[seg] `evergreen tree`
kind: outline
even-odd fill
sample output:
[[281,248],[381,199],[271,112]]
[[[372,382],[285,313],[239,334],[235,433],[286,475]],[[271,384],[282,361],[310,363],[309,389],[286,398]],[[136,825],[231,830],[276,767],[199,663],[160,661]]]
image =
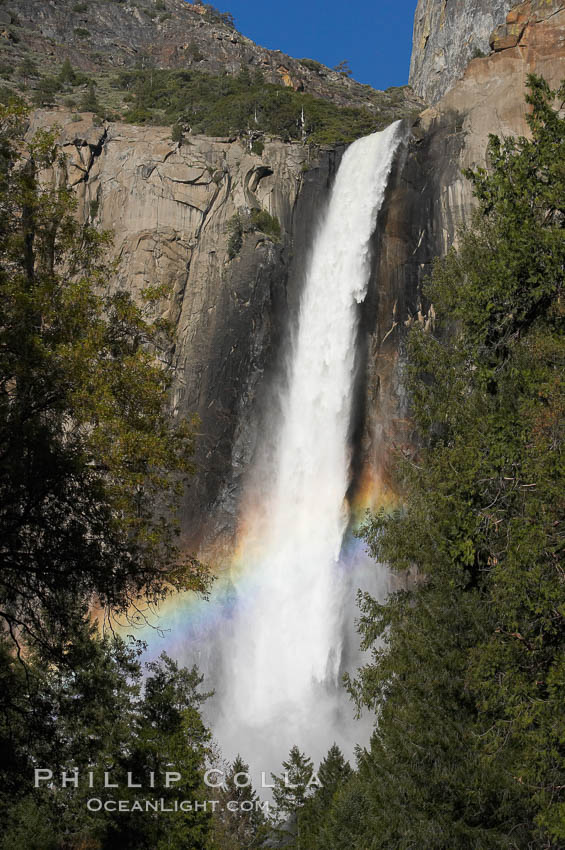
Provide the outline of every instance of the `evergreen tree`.
[[273,798],[277,811],[278,824],[282,827],[280,831],[291,835],[296,841],[295,847],[300,847],[300,828],[299,813],[318,786],[317,778],[314,772],[312,760],[299,750],[298,746],[292,746],[287,761],[283,761],[283,773],[279,776],[271,774],[274,783]]
[[[159,599],[176,588],[204,588],[205,573],[193,559],[178,557],[173,512],[185,476],[190,472],[191,434],[186,424],[177,426],[167,412],[168,377],[154,354],[168,350],[168,329],[162,322],[150,322],[126,293],[111,285],[116,269],[104,259],[110,236],[77,224],[74,197],[55,174],[64,165],[53,136],[42,131],[26,148],[22,139],[22,114],[4,110],[0,116],[0,294],[3,316],[0,333],[0,533],[2,560],[0,579],[0,617],[15,645],[41,643],[60,653],[82,621],[86,608],[95,603],[107,611],[134,610],[136,603]],[[164,293],[158,290],[146,293],[149,304]]]
[[215,795],[218,805],[214,820],[214,847],[218,850],[245,850],[262,846],[270,831],[266,818],[259,804],[260,800],[250,781],[248,766],[238,754],[226,775],[224,785]]
[[26,84],[30,78],[39,76],[39,71],[35,62],[30,58],[26,56],[22,60],[19,66],[18,71]]
[[179,146],[182,145],[184,136],[183,135],[183,129],[181,125],[177,122],[175,122],[172,127],[171,134],[171,138],[173,142],[178,142]]
[[318,850],[320,842],[320,836],[335,797],[346,785],[352,773],[349,763],[345,760],[339,747],[334,743],[321,763],[317,774],[321,785],[315,789],[314,795],[305,800],[304,805],[298,814],[299,830],[299,838],[298,847],[302,850]]
[[56,100],[56,94],[61,90],[61,83],[56,77],[50,76],[45,76],[40,79],[33,97],[34,105],[41,107],[54,105]]
[[[426,292],[437,316],[431,332],[416,326],[409,338],[407,379],[421,441],[417,454],[398,459],[398,483],[404,500],[401,509],[371,517],[364,532],[373,556],[401,571],[416,566],[419,576],[380,605],[367,594],[361,595],[361,635],[373,658],[349,685],[358,705],[375,711],[378,720],[369,751],[361,756],[357,774],[334,801],[320,846],[338,847],[341,826],[353,848],[548,848],[561,848],[565,839],[565,754],[563,749],[565,689],[565,588],[560,560],[563,535],[563,428],[565,409],[562,374],[565,363],[563,292],[565,265],[565,119],[553,105],[555,98],[565,99],[565,88],[553,93],[542,79],[529,77],[530,139],[489,139],[489,169],[469,173],[479,205],[472,227],[460,235],[459,247],[437,262]],[[347,802],[360,812],[357,825],[347,812]]]
[[87,90],[80,101],[80,110],[84,112],[91,112],[98,113],[101,107],[96,95],[95,84],[92,80],[88,83]]
[[343,60],[336,65],[333,70],[344,75],[350,77],[353,73],[347,60]]
[[[187,850],[200,850],[207,846],[211,813],[203,810],[168,812],[155,817],[152,811],[93,812],[86,806],[89,798],[123,800],[131,806],[136,800],[163,799],[167,807],[175,799],[204,800],[208,796],[202,778],[210,735],[200,717],[200,705],[207,695],[198,691],[202,680],[196,670],[180,669],[167,655],[148,665],[144,684],[139,657],[144,645],[128,645],[118,638],[101,638],[95,629],[85,623],[82,632],[76,635],[64,664],[53,664],[39,649],[28,661],[27,673],[14,655],[7,652],[0,669],[5,682],[11,683],[10,695],[3,700],[0,728],[0,751],[6,756],[1,765],[0,817],[6,826],[0,842],[1,849],[27,846],[71,850],[87,847],[103,850],[160,850],[172,846]],[[33,788],[34,766],[52,769],[54,782]],[[61,770],[71,775],[78,769],[79,786],[61,787]],[[179,772],[183,781],[165,788],[164,773],[168,770]],[[117,789],[104,789],[104,772],[108,770]],[[128,788],[128,772],[143,789]],[[155,789],[148,788],[151,770],[155,777]],[[88,783],[88,770],[94,770],[93,788]]]
[[[129,770],[134,775],[146,777],[152,772],[162,778],[167,770],[181,774],[181,780],[168,788],[160,787],[155,795],[169,805],[177,799],[203,803],[208,799],[208,791],[203,782],[203,773],[211,735],[200,716],[200,705],[211,695],[198,691],[203,680],[195,668],[190,670],[181,668],[164,653],[159,661],[145,664],[148,673],[144,687],[143,699],[137,708],[135,721],[127,752],[119,763],[124,777]],[[211,811],[203,807],[199,810],[170,812],[157,818],[151,813],[116,813],[105,826],[104,850],[166,850],[169,846],[182,850],[206,850],[211,826]],[[127,794],[133,799],[139,796],[139,792],[132,788]]]
[[58,77],[59,82],[64,84],[68,83],[72,85],[76,82],[76,74],[74,70],[68,57],[67,57],[62,64]]
[[283,761],[282,765],[284,769],[283,773],[279,776],[271,774],[274,783],[273,798],[280,812],[286,815],[293,814],[304,805],[305,801],[313,792],[316,785],[311,783],[314,773],[312,760],[299,750],[298,746],[292,746],[287,761]]

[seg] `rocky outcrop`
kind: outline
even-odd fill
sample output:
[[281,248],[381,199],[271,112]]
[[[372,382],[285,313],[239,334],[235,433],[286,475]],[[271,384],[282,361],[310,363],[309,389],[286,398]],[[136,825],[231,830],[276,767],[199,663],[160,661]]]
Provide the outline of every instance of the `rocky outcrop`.
[[418,0],[414,23],[413,46],[409,81],[415,92],[431,104],[437,103],[461,76],[472,57],[489,52],[489,37],[496,26],[504,22],[506,14],[513,5],[513,0]]
[[549,20],[562,11],[563,3],[559,0],[526,0],[508,12],[505,23],[500,25],[492,32],[489,40],[491,49],[497,52],[510,48],[519,47],[525,52],[531,51],[535,55],[554,63],[565,58],[565,46],[563,42],[562,32],[559,26],[552,26],[540,27],[536,25]]
[[[72,0],[4,0],[0,14],[0,58],[7,69],[17,69],[24,60],[34,59],[43,73],[57,74],[64,59],[69,58],[74,67],[90,73],[105,88],[99,76],[125,68],[152,67],[167,69],[193,69],[217,75],[226,73],[235,75],[243,69],[260,72],[266,81],[304,91],[342,106],[359,106],[377,113],[398,98],[398,91],[389,94],[379,92],[315,61],[296,59],[281,52],[261,47],[223,21],[221,16],[184,0],[89,0],[83,3]],[[418,105],[406,90],[407,106]],[[111,103],[111,82],[110,91],[106,93]]]
[[433,317],[433,308],[422,300],[422,284],[429,272],[434,257],[443,255],[456,240],[458,227],[469,221],[474,204],[470,184],[461,173],[466,168],[486,165],[485,156],[489,133],[505,136],[528,134],[525,86],[528,73],[542,74],[555,89],[565,76],[565,0],[528,0],[509,15],[508,27],[519,23],[520,33],[512,36],[515,42],[503,47],[509,31],[498,29],[493,37],[495,53],[471,61],[462,78],[435,106],[424,111],[414,126],[407,129],[405,144],[391,177],[379,224],[372,295],[365,308],[366,344],[369,350],[366,385],[369,394],[365,403],[368,414],[363,448],[369,465],[386,485],[392,450],[410,444],[412,438],[402,378],[405,330],[416,321],[429,322]]
[[[181,515],[184,535],[192,550],[228,541],[235,529],[242,481],[256,450],[258,430],[266,426],[260,412],[269,407],[268,387],[293,313],[296,309],[319,207],[324,203],[342,148],[317,149],[264,136],[258,146],[250,139],[208,138],[189,132],[180,144],[172,140],[169,128],[121,123],[72,107],[35,111],[29,131],[57,125],[66,160],[66,178],[76,191],[79,217],[114,233],[113,255],[120,261],[115,284],[139,297],[146,287],[165,284],[171,294],[155,309],[175,326],[174,347],[162,357],[173,375],[172,412],[175,417],[199,416],[195,470]],[[1,13],[9,35],[0,45],[8,82],[17,87],[21,74],[8,73],[34,59],[43,72],[58,73],[64,58],[69,58],[74,68],[90,72],[107,99],[112,103],[114,71],[124,68],[196,68],[213,74],[257,69],[271,82],[309,92],[339,104],[366,106],[379,116],[381,124],[422,104],[402,89],[380,94],[312,60],[297,60],[259,47],[205,9],[180,0],[93,0],[88,4],[67,0],[37,4],[36,0],[5,1]],[[265,211],[280,224],[280,238],[260,230],[252,211]],[[231,240],[234,229],[243,231],[240,247]]]

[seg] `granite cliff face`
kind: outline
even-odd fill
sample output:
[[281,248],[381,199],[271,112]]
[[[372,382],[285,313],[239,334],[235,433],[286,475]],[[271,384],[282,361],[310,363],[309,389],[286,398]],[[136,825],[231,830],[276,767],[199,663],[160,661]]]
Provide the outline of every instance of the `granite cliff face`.
[[[279,347],[286,322],[288,292],[295,288],[309,243],[316,209],[323,202],[340,151],[323,150],[315,160],[306,146],[269,140],[261,156],[252,153],[244,143],[193,136],[182,146],[172,142],[167,128],[142,128],[124,124],[97,125],[89,115],[78,122],[63,112],[37,111],[29,131],[56,125],[66,160],[66,175],[79,200],[79,217],[114,233],[114,256],[120,260],[117,285],[137,295],[150,284],[168,284],[171,295],[156,311],[173,321],[176,343],[165,359],[174,376],[172,411],[179,417],[199,416],[196,468],[183,512],[183,531],[193,546],[223,538],[233,531],[241,477],[253,454],[257,427],[256,402]],[[253,211],[266,211],[280,223],[281,238],[266,234],[252,224]],[[242,247],[235,254],[229,247],[230,235],[238,215],[243,223]]]
[[463,74],[470,60],[478,54],[486,54],[489,50],[489,38],[494,28],[504,22],[506,14],[514,4],[512,0],[418,0],[414,23],[413,44],[409,81],[415,92],[429,103],[436,103]]
[[412,323],[433,321],[433,306],[425,303],[420,293],[434,257],[443,255],[456,240],[457,227],[468,222],[474,205],[470,184],[461,173],[466,168],[484,165],[488,136],[527,135],[525,88],[527,73],[542,74],[555,89],[565,77],[565,0],[528,0],[509,12],[508,19],[489,36],[494,51],[488,56],[471,60],[462,77],[436,105],[425,110],[412,127],[407,127],[405,143],[390,180],[375,242],[376,256],[372,297],[365,307],[367,357],[367,414],[363,450],[386,485],[392,449],[411,444],[412,438],[407,401],[402,388],[402,377],[405,331]]

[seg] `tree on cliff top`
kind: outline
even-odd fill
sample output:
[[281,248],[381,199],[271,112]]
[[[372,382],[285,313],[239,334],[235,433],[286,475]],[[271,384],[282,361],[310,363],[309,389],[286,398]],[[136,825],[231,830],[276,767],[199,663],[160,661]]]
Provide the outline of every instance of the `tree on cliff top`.
[[166,405],[170,378],[162,363],[169,344],[169,329],[165,322],[147,318],[152,302],[165,294],[157,288],[146,292],[147,307],[139,307],[117,284],[116,268],[105,259],[111,238],[77,222],[75,198],[61,179],[65,167],[53,133],[39,131],[29,143],[23,140],[23,110],[3,109],[0,115],[0,393],[0,616],[4,628],[18,645],[22,641],[62,647],[89,606],[124,612],[159,600],[173,589],[206,589],[206,574],[196,561],[179,555],[173,513],[191,464],[193,439],[189,423],[172,421]]

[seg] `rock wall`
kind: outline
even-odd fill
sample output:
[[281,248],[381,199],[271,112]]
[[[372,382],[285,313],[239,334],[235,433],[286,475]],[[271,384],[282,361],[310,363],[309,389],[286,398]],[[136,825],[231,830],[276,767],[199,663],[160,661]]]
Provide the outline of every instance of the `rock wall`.
[[489,37],[495,27],[504,22],[506,14],[514,4],[513,0],[418,0],[414,23],[413,44],[409,81],[415,92],[431,104],[436,103],[462,75],[469,61],[479,52],[485,54],[489,52]]
[[[167,284],[171,294],[155,311],[171,320],[176,330],[174,347],[165,358],[173,373],[173,412],[179,417],[199,416],[195,477],[191,481],[182,514],[184,534],[192,547],[229,537],[234,528],[241,478],[254,452],[258,422],[256,410],[266,375],[274,362],[286,323],[287,291],[297,289],[316,209],[323,201],[340,152],[326,150],[315,161],[304,145],[268,140],[260,157],[240,142],[191,136],[181,146],[171,141],[169,129],[115,124],[97,126],[92,115],[75,122],[67,112],[37,111],[29,130],[57,125],[67,161],[67,178],[77,193],[80,217],[114,233],[114,256],[120,259],[117,285],[138,296],[147,285]],[[250,227],[237,256],[229,258],[230,221],[239,213],[245,218],[254,210],[267,210],[281,225],[280,241]]]
[[433,305],[426,305],[421,295],[423,281],[430,272],[433,258],[444,254],[456,240],[458,226],[468,222],[474,205],[470,184],[462,175],[463,169],[487,164],[485,158],[488,135],[527,135],[525,88],[527,73],[542,74],[555,89],[565,77],[565,0],[528,0],[509,14],[507,23],[492,34],[493,54],[472,60],[461,78],[435,106],[424,111],[413,127],[406,127],[405,143],[390,180],[376,238],[372,294],[365,307],[366,345],[370,353],[367,368],[367,414],[363,451],[386,488],[393,451],[410,445],[413,440],[402,380],[406,331],[415,321],[428,322],[433,318]]

